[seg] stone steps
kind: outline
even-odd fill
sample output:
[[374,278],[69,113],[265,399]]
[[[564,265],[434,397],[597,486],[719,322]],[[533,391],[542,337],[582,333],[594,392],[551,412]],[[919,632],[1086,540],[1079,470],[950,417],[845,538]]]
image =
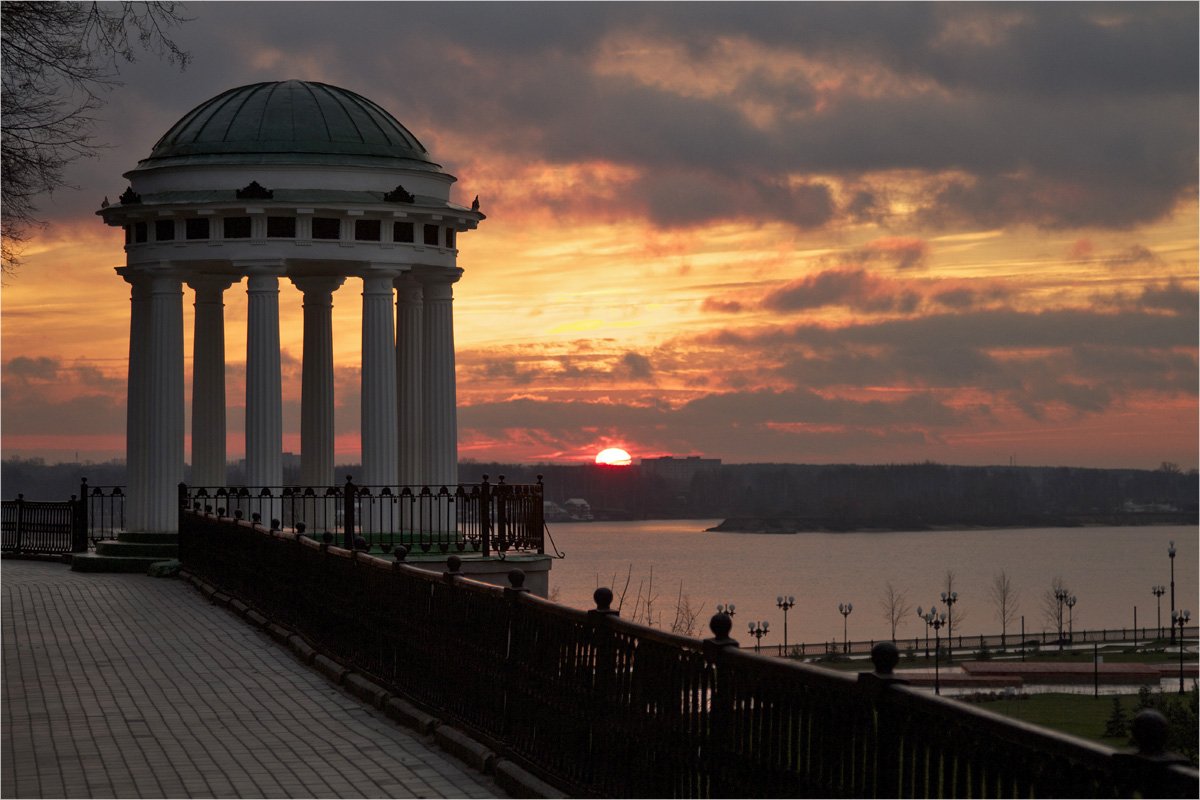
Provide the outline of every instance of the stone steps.
[[75,555],[71,561],[73,571],[88,572],[146,572],[152,564],[178,558],[178,537],[174,533],[120,532],[116,539],[97,542],[95,552]]

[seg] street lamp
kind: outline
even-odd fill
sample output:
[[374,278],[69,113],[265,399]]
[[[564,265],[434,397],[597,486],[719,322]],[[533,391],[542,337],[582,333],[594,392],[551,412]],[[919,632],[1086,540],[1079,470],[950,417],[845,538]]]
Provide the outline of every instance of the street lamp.
[[948,645],[947,652],[948,662],[952,662],[953,631],[952,616],[952,609],[958,598],[957,592],[942,592],[941,595],[942,602],[947,606],[947,617]]
[[1057,601],[1057,635],[1059,648],[1061,653],[1063,646],[1063,605],[1071,594],[1064,588],[1059,588],[1054,591],[1054,595]]
[[795,604],[795,597],[790,595],[785,597],[781,596],[777,596],[777,607],[783,611],[784,619],[783,655],[786,655],[788,644],[788,612]]
[[1184,695],[1184,629],[1190,618],[1190,611],[1186,610],[1178,612],[1172,612],[1172,631],[1174,634],[1174,627],[1179,626],[1179,652],[1180,656],[1179,679],[1179,693]]
[[1073,643],[1073,608],[1077,601],[1077,596],[1071,595],[1070,597],[1066,598],[1065,603],[1068,608],[1069,616],[1069,627],[1068,640]]
[[942,626],[947,621],[947,615],[943,613],[939,615],[933,606],[924,618],[928,626],[933,627],[935,634],[935,694],[940,695],[940,645],[939,632]]
[[[918,606],[916,610],[916,615],[924,621],[927,627],[925,637],[925,658],[927,662],[929,657],[928,638],[928,634],[931,624],[929,619],[920,606]],[[936,613],[935,608],[931,606],[930,613]]]
[[756,637],[755,653],[760,652],[761,638],[768,634],[769,622],[765,621],[759,622],[749,622],[748,631],[750,635]]
[[1161,617],[1161,596],[1166,593],[1166,588],[1160,585],[1156,585],[1152,587],[1152,594],[1156,597],[1157,615],[1157,622],[1158,636],[1160,639],[1162,634]]
[[718,604],[716,607],[718,614],[726,614],[730,617],[735,616],[735,605],[731,603],[726,604]]
[[839,613],[844,617],[844,653],[848,654],[849,650],[848,651],[847,619],[853,608],[852,603],[839,603],[838,608]]
[[[1169,543],[1168,553],[1170,561],[1170,586],[1171,604],[1172,620],[1175,620],[1175,591],[1174,568],[1174,561],[1176,554],[1175,542],[1172,539]],[[1175,627],[1172,623],[1171,634],[1171,643],[1175,642]]]

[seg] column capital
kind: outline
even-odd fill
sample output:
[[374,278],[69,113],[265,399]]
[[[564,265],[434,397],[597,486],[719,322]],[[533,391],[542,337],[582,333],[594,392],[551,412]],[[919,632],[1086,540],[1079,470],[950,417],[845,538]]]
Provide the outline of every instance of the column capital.
[[417,280],[426,287],[439,286],[439,285],[448,287],[459,280],[462,276],[464,270],[460,268],[429,268],[413,273]]
[[279,290],[279,282],[277,274],[269,273],[247,273],[247,293],[252,294],[263,293],[278,294]]
[[148,283],[159,278],[168,278],[181,281],[184,273],[173,262],[167,261],[131,266],[116,267],[115,271],[125,280],[131,284],[140,283]]
[[331,294],[343,285],[346,276],[324,275],[313,275],[309,276],[288,276],[292,283],[304,294]]
[[185,283],[196,292],[196,302],[219,302],[223,292],[235,283],[240,282],[241,276],[237,275],[204,273],[190,274],[184,279]]
[[387,270],[372,270],[361,275],[364,295],[384,295],[391,296],[395,278],[398,272]]

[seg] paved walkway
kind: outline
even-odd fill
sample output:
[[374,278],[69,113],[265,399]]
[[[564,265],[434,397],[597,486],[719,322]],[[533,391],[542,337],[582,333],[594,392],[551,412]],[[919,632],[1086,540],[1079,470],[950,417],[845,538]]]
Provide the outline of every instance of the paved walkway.
[[263,635],[225,610],[211,605],[183,581],[134,575],[82,574],[60,564],[4,560],[0,575],[3,598],[3,719],[0,794],[6,797],[505,797],[496,784],[332,685]]

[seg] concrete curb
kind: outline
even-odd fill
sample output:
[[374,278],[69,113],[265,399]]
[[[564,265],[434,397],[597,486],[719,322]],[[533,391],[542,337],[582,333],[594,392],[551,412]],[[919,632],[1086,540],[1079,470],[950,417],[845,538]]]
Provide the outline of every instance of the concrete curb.
[[514,762],[502,758],[496,760],[493,769],[493,775],[498,785],[513,797],[520,798],[562,798],[566,796],[562,791],[543,781]]
[[253,609],[248,609],[244,615],[245,619],[261,629],[266,628],[271,622],[264,616]]
[[433,736],[438,745],[444,750],[471,765],[485,774],[491,772],[497,756],[494,752],[465,733],[447,724],[443,724],[434,729]]
[[430,734],[442,723],[434,717],[420,710],[402,698],[393,696],[383,704],[383,712],[391,719],[424,735]]
[[353,695],[377,708],[382,708],[392,696],[390,692],[359,673],[349,673],[344,677],[343,686]]
[[290,636],[292,636],[292,632],[286,628],[274,622],[269,622],[263,628],[270,637],[281,644],[287,644]]
[[345,667],[327,656],[317,653],[311,661],[311,665],[339,686],[342,686],[345,679],[349,672]]
[[310,646],[303,638],[298,635],[292,634],[286,639],[286,643],[289,649],[304,663],[311,666],[317,654],[315,649]]

